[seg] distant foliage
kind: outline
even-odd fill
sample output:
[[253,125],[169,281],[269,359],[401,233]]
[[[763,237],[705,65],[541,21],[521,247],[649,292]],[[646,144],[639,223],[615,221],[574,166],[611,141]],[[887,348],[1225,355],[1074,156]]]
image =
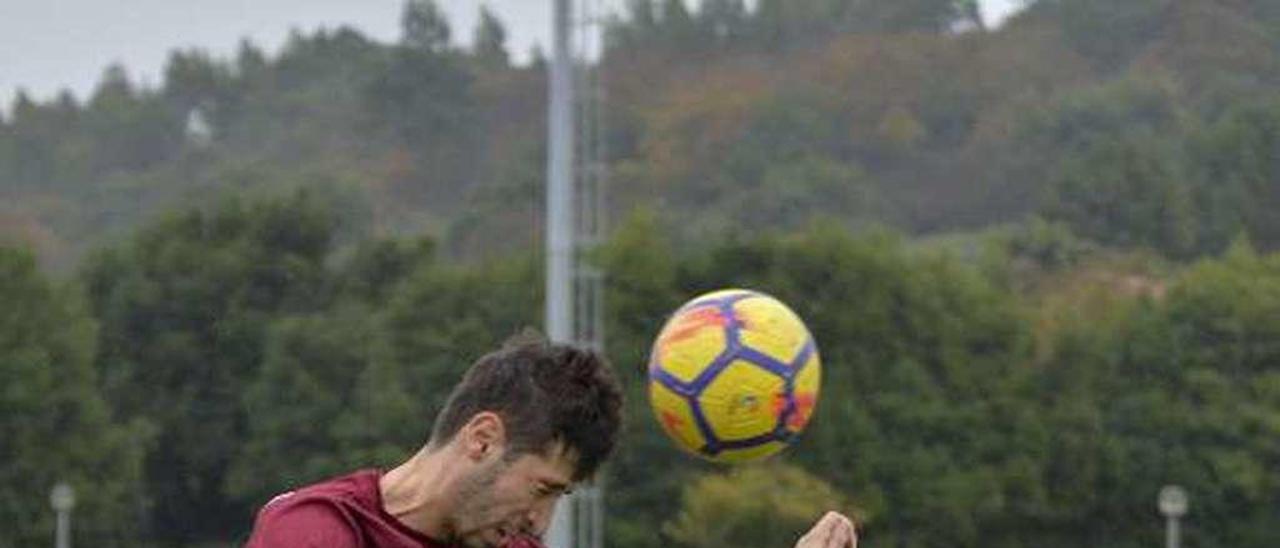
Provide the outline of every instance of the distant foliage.
[[54,516],[48,505],[52,486],[63,481],[76,491],[74,540],[105,546],[137,546],[136,525],[142,518],[149,496],[139,478],[151,432],[145,420],[120,423],[99,390],[101,373],[94,366],[96,324],[84,310],[75,286],[60,287],[42,277],[31,254],[11,247],[0,247],[0,298],[5,304],[0,320],[0,457],[0,519],[6,524],[2,546],[37,546],[48,542],[54,530]]
[[[1262,249],[1275,248],[1266,169],[1228,152],[1230,139],[1252,140],[1240,150],[1264,150],[1269,93],[1280,83],[1276,11],[1259,2],[1040,0],[998,29],[989,29],[973,2],[948,0],[858,1],[629,0],[607,24],[602,64],[605,104],[603,149],[609,152],[611,213],[620,218],[635,204],[672,214],[691,239],[723,234],[750,222],[773,228],[797,228],[819,217],[841,218],[851,227],[882,222],[911,233],[938,233],[1019,221],[1031,214],[1071,222],[1073,231],[1111,245],[1149,246],[1177,259],[1216,253],[1242,233]],[[245,40],[233,59],[219,59],[197,49],[172,52],[157,86],[146,86],[120,67],[109,67],[91,96],[37,101],[20,92],[0,124],[0,196],[0,231],[39,247],[45,265],[67,272],[94,244],[118,240],[155,212],[192,199],[209,199],[230,188],[286,189],[323,182],[357,185],[373,223],[394,234],[431,233],[449,256],[482,257],[505,252],[504,239],[483,236],[540,225],[536,207],[511,209],[512,197],[536,205],[545,168],[546,59],[536,55],[525,67],[512,63],[503,22],[483,8],[466,51],[435,0],[405,2],[398,42],[383,45],[348,27],[293,34],[274,56]],[[1071,188],[1108,186],[1119,179],[1085,167],[1118,146],[1143,151],[1151,176],[1179,179],[1126,190],[1100,189],[1097,196],[1150,196],[1172,209],[1161,222],[1140,211],[1106,211],[1073,201]]]
[[478,22],[473,37],[473,54],[482,65],[503,68],[507,67],[510,61],[506,43],[507,31],[502,22],[487,7],[482,5],[480,9]]
[[435,0],[408,0],[405,4],[401,17],[402,43],[410,48],[429,53],[440,53],[449,48],[452,31],[451,27]]
[[681,512],[665,524],[662,530],[681,546],[705,548],[729,546],[786,546],[792,544],[813,525],[816,517],[833,510],[854,514],[844,497],[829,485],[799,468],[774,461],[766,464],[741,466],[721,474],[708,474],[684,489]]
[[[245,436],[242,399],[265,352],[272,317],[310,312],[323,305],[326,282],[323,264],[332,240],[333,217],[303,193],[291,199],[247,205],[238,200],[227,201],[213,212],[190,210],[172,215],[141,231],[130,245],[98,255],[85,272],[91,305],[101,325],[97,361],[106,398],[121,417],[146,420],[156,425],[158,434],[144,470],[148,494],[156,501],[149,534],[170,541],[195,541],[239,523],[240,507],[224,495],[223,479],[238,447],[225,442]],[[200,526],[192,526],[191,515],[204,515]]]
[[[1193,490],[1197,516],[1186,532],[1197,544],[1267,546],[1277,541],[1270,519],[1280,478],[1274,468],[1277,415],[1276,338],[1280,333],[1280,265],[1239,238],[1222,257],[1184,265],[1099,249],[1076,239],[1062,222],[1035,221],[995,240],[982,257],[958,247],[922,247],[886,229],[854,233],[838,222],[688,245],[655,213],[637,213],[590,257],[605,272],[607,347],[628,395],[627,441],[606,471],[610,542],[631,546],[739,544],[747,538],[792,539],[825,507],[855,510],[869,538],[892,544],[1138,546],[1159,541],[1150,501],[1161,485],[1175,481]],[[421,444],[449,389],[473,359],[524,325],[537,325],[542,297],[541,261],[530,252],[464,265],[441,256],[435,242],[343,237],[335,210],[319,197],[304,192],[171,214],[150,224],[126,243],[97,253],[74,283],[88,293],[87,313],[40,276],[30,255],[7,254],[15,321],[0,325],[0,372],[10,376],[6,429],[11,457],[5,467],[16,502],[46,489],[58,469],[86,492],[84,526],[107,544],[236,542],[263,501],[289,488],[361,467],[393,465]],[[720,287],[749,287],[791,303],[811,328],[825,360],[823,397],[810,428],[775,464],[723,474],[675,449],[648,414],[643,373],[653,335],[671,309],[688,296]],[[36,539],[49,523],[41,507],[19,505],[27,535]],[[77,437],[81,444],[48,444],[45,430]]]

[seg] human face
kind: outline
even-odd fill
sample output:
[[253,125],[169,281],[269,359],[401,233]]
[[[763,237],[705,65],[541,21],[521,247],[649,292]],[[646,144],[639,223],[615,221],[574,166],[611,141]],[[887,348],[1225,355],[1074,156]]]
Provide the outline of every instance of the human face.
[[467,548],[494,548],[504,546],[521,535],[540,537],[546,530],[557,500],[570,489],[574,459],[557,445],[543,454],[533,453],[521,455],[513,459],[504,454],[484,463],[464,481],[459,491],[459,503],[453,521],[456,541]]

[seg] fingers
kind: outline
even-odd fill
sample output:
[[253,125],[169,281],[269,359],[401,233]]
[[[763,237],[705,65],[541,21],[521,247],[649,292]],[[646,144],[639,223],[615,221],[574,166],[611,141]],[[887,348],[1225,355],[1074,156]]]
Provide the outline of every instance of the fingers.
[[815,525],[798,540],[796,544],[796,548],[808,548],[821,547],[826,545],[829,537],[829,532],[830,528],[825,517],[818,521]]
[[857,548],[857,535],[853,522],[845,516],[836,512],[828,512],[816,523],[812,529],[801,538],[797,544],[797,548]]
[[831,512],[828,514],[833,521],[832,532],[829,542],[826,546],[829,548],[848,548],[852,547],[856,548],[857,538],[855,529],[851,520],[842,514]]
[[835,512],[827,512],[812,529],[817,533],[814,546],[825,548],[840,546],[836,544],[839,525],[840,515]]

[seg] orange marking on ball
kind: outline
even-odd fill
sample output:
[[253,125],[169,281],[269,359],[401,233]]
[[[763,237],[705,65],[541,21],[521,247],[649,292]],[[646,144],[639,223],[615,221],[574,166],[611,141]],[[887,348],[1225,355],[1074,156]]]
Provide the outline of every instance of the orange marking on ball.
[[661,421],[668,431],[675,432],[679,430],[679,427],[683,425],[684,421],[675,414],[668,411],[663,411],[661,414]]
[[693,337],[702,329],[712,326],[718,326],[722,328],[728,324],[729,319],[725,317],[717,307],[707,307],[696,309],[680,316],[678,322],[662,336],[658,345],[664,350],[670,345]]
[[780,417],[787,407],[787,399],[785,393],[775,393],[771,405],[773,417]]
[[788,420],[788,427],[798,430],[803,427],[807,422],[811,415],[816,403],[817,398],[815,393],[811,392],[800,392],[795,394],[796,410]]

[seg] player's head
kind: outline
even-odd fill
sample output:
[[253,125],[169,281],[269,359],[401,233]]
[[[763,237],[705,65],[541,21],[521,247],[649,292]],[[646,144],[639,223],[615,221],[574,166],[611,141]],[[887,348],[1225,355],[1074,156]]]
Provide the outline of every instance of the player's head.
[[451,527],[459,537],[454,540],[469,546],[498,545],[517,532],[542,532],[557,498],[575,482],[591,477],[615,447],[621,420],[622,394],[605,360],[595,352],[567,345],[551,344],[543,337],[528,331],[507,341],[499,350],[479,358],[454,389],[433,428],[429,447],[440,448],[451,444],[468,461],[458,497],[461,502]]
[[573,480],[578,481],[591,476],[612,451],[616,443],[621,419],[621,391],[606,360],[595,352],[574,346],[550,343],[541,334],[527,330],[507,340],[500,349],[477,360],[454,389],[437,419],[431,434],[431,443],[437,446],[447,443],[480,412],[491,412],[500,417],[504,428],[504,442],[508,460],[531,453],[542,454],[560,447],[574,462]]

